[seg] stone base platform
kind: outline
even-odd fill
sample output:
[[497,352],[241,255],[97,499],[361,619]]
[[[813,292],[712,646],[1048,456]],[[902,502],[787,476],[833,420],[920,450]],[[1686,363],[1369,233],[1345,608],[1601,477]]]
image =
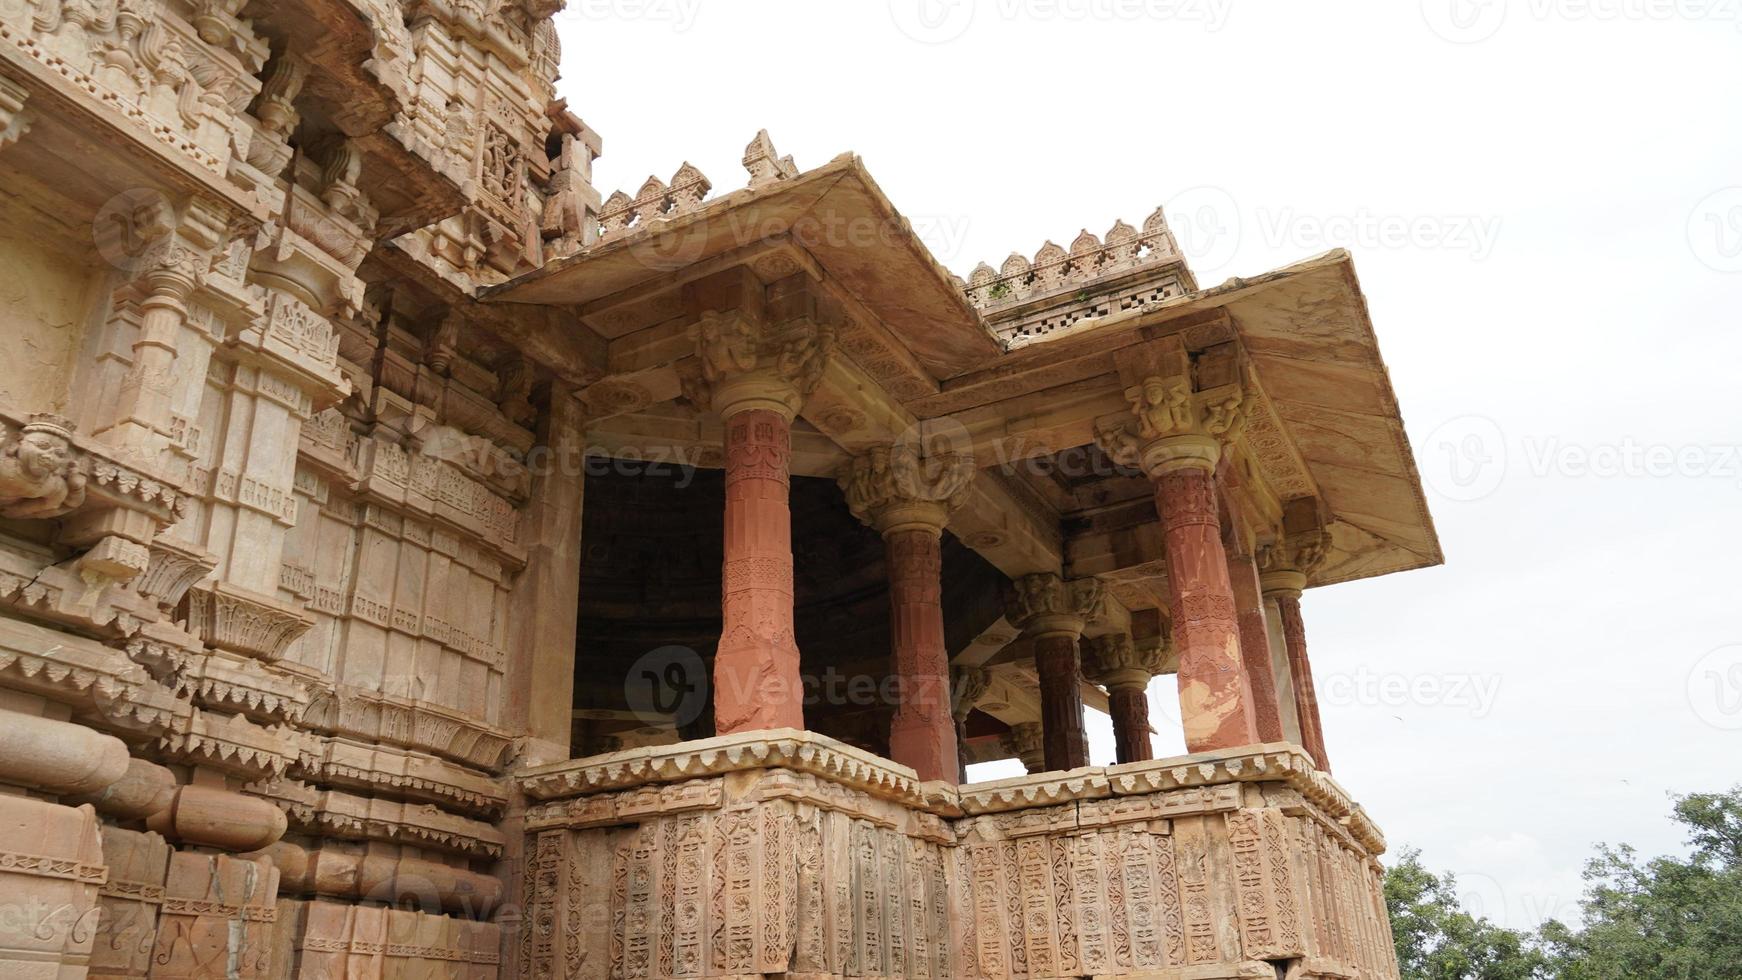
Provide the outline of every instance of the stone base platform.
[[1383,838],[1358,806],[1295,745],[1281,744],[963,786],[918,782],[911,770],[814,734],[790,730],[752,733],[578,760],[523,772],[527,864],[519,885],[527,916],[514,955],[519,976],[535,978],[823,977],[1032,978],[1099,976],[1166,978],[1397,978],[1381,887]]

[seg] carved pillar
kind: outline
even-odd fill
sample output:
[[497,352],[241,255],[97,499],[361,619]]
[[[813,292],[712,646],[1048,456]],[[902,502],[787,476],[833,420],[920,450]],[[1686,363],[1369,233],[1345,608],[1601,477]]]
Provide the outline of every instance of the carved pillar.
[[1227,566],[1233,594],[1240,641],[1241,659],[1250,682],[1253,696],[1253,709],[1260,739],[1265,742],[1280,742],[1286,738],[1279,701],[1278,685],[1270,655],[1269,638],[1257,566],[1253,557],[1229,551]]
[[1080,686],[1082,676],[1078,641],[1086,622],[1099,608],[1105,596],[1104,584],[1094,578],[1066,581],[1053,574],[1034,574],[1015,581],[1008,603],[1008,618],[1032,637],[1035,663],[1040,686],[1045,765],[1048,770],[1066,770],[1089,765]]
[[141,462],[152,462],[160,435],[167,435],[171,421],[171,398],[179,334],[188,315],[188,300],[203,279],[211,258],[206,254],[190,248],[172,236],[158,246],[143,277],[144,298],[139,329],[132,347],[133,362],[117,397],[112,442]]
[[1302,745],[1325,772],[1331,771],[1325,746],[1321,720],[1306,643],[1300,601],[1310,571],[1323,561],[1329,536],[1320,530],[1290,534],[1282,543],[1267,547],[1260,555],[1262,588],[1265,599],[1274,603],[1279,613],[1283,642],[1292,679]]
[[1174,644],[1178,651],[1181,712],[1188,750],[1196,752],[1230,748],[1260,742],[1251,680],[1243,664],[1235,601],[1219,524],[1215,472],[1225,442],[1237,432],[1246,395],[1243,368],[1231,343],[1191,358],[1177,336],[1142,345],[1122,367],[1133,417],[1098,424],[1098,441],[1108,454],[1123,463],[1140,465],[1154,481],[1167,561]]
[[730,282],[738,308],[703,310],[690,328],[698,356],[682,373],[685,395],[692,403],[711,408],[724,419],[726,484],[722,636],[715,656],[713,701],[716,734],[786,728],[803,729],[803,689],[793,625],[793,565],[789,500],[790,424],[826,365],[833,330],[817,321],[803,294],[784,292],[765,301],[759,283],[737,276]]
[[1036,774],[1047,770],[1043,732],[1043,724],[1036,722],[1013,724],[1007,737],[1007,746],[1017,757],[1029,774]]
[[1136,643],[1129,634],[1117,633],[1093,639],[1086,644],[1084,663],[1088,676],[1108,689],[1111,714],[1116,742],[1116,759],[1120,763],[1154,759],[1150,729],[1147,690],[1153,676],[1163,671],[1167,654],[1165,642],[1159,637]]
[[913,768],[922,780],[957,780],[960,766],[959,745],[950,703],[948,655],[941,604],[941,533],[951,511],[960,504],[976,472],[972,458],[953,453],[921,457],[911,446],[880,447],[851,461],[840,482],[850,508],[857,517],[882,533],[885,543],[891,605],[892,667],[899,693],[889,735],[890,757]]

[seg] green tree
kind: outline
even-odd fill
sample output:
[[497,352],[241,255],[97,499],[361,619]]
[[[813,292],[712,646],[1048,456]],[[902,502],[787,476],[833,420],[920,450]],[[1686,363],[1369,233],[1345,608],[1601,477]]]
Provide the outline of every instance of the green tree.
[[1729,980],[1742,977],[1742,785],[1722,794],[1694,794],[1676,799],[1673,817],[1687,829],[1690,852],[1687,858],[1661,857],[1643,863],[1631,846],[1603,847],[1585,870],[1584,925],[1578,930],[1554,921],[1544,925],[1540,938],[1557,980]]
[[1471,916],[1460,906],[1453,874],[1435,875],[1422,866],[1419,850],[1408,850],[1386,871],[1384,889],[1403,980],[1529,980],[1546,976],[1547,961],[1526,935],[1497,925],[1482,917]]

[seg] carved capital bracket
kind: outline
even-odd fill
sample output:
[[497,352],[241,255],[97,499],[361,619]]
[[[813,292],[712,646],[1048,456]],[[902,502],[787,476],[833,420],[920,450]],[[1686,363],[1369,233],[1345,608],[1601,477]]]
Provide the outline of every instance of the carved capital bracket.
[[16,82],[0,76],[0,151],[12,145],[27,133],[32,123],[32,114],[24,108],[28,97],[28,90]]
[[1261,586],[1265,594],[1280,594],[1296,596],[1306,587],[1308,579],[1327,559],[1332,542],[1330,534],[1324,527],[1318,502],[1310,498],[1298,498],[1285,504],[1282,532],[1276,540],[1261,547],[1256,557],[1261,574]]
[[1112,633],[1084,642],[1083,661],[1085,673],[1089,679],[1112,690],[1123,688],[1141,691],[1146,689],[1151,678],[1168,671],[1169,650],[1166,638],[1159,636],[1136,640],[1128,633]]
[[1096,578],[1066,580],[1055,574],[1041,573],[1024,576],[1014,581],[1006,597],[1007,618],[1024,631],[1037,636],[1066,634],[1074,636],[1079,635],[1087,622],[1100,616],[1108,597],[1104,582]]
[[972,457],[956,453],[921,454],[914,446],[900,443],[886,447],[877,447],[847,462],[838,481],[854,516],[885,535],[900,530],[924,529],[938,534],[948,521],[949,515],[965,501],[977,471]]
[[991,672],[983,667],[968,667],[958,666],[951,669],[951,715],[957,722],[962,721],[975,709],[991,687]]
[[1134,359],[1120,367],[1130,414],[1097,420],[1096,441],[1103,451],[1122,465],[1140,466],[1153,477],[1179,468],[1215,469],[1223,448],[1241,431],[1250,402],[1248,370],[1243,358],[1233,343],[1218,345],[1198,355],[1189,354],[1180,338],[1173,335],[1136,348]]
[[806,397],[817,388],[830,355],[835,333],[833,324],[806,315],[778,323],[755,319],[741,311],[707,310],[690,326],[689,334],[696,347],[696,360],[680,365],[680,381],[686,399],[725,418],[746,410],[761,409],[778,412],[790,420],[796,417]]

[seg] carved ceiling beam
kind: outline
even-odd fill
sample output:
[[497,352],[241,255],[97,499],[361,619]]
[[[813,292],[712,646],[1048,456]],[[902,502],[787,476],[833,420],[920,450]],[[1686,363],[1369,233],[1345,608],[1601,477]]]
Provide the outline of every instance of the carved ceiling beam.
[[782,234],[756,240],[700,262],[683,263],[678,256],[669,257],[673,267],[668,273],[581,305],[575,312],[583,321],[614,334],[620,324],[646,318],[646,312],[636,313],[635,307],[659,308],[661,298],[681,290],[684,286],[739,268],[746,268],[761,282],[766,285],[802,272],[813,281],[823,278],[821,269],[809,252],[791,242],[789,235]]
[[1057,515],[1032,491],[994,470],[982,469],[959,510],[953,515],[949,528],[954,535],[1006,575],[1013,578],[1032,573],[1058,573],[1063,567],[1063,539]]
[[1096,418],[1128,410],[1115,375],[1108,375],[1055,387],[1031,388],[1028,392],[995,404],[949,416],[937,422],[959,429],[982,467],[1015,467],[1027,460],[1094,443]]

